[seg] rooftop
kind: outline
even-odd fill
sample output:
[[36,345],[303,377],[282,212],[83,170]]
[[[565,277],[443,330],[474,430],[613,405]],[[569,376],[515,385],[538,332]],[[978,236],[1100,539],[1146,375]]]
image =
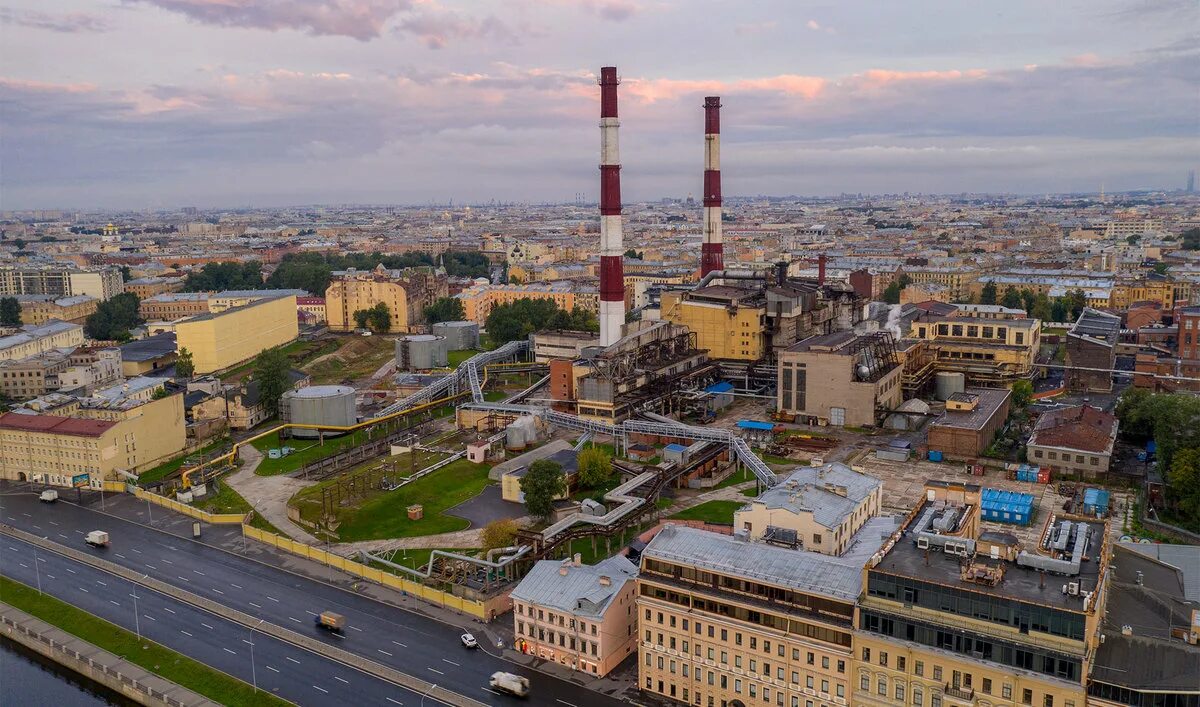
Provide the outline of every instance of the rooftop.
[[138,362],[151,360],[175,353],[176,349],[176,335],[172,333],[164,333],[129,342],[120,346],[122,360]]
[[1121,320],[1119,316],[1113,315],[1090,308],[1085,308],[1082,312],[1070,331],[1070,335],[1090,338],[1106,343],[1110,346],[1115,345],[1121,329]]
[[118,423],[110,421],[64,417],[49,415],[26,414],[9,412],[0,416],[0,429],[38,433],[44,433],[84,437],[98,437]]
[[555,609],[572,615],[600,619],[626,584],[636,578],[638,572],[637,567],[624,556],[618,555],[604,560],[594,565],[579,565],[557,560],[538,561],[512,592],[511,596],[514,600],[526,602],[545,608]]
[[851,513],[883,483],[879,479],[857,472],[842,463],[835,462],[821,466],[799,468],[780,483],[769,489],[750,503],[756,506],[762,504],[768,509],[782,509],[794,514],[811,513],[815,522],[827,528],[838,528]]
[[966,392],[978,397],[978,403],[972,410],[954,410],[948,409],[935,419],[932,425],[940,427],[975,430],[982,430],[1011,396],[1011,391],[1005,388],[997,389],[972,389]]
[[1111,452],[1117,434],[1117,417],[1093,407],[1084,405],[1075,407],[1048,411],[1040,416],[1029,441],[1030,445],[1048,446],[1093,452]]

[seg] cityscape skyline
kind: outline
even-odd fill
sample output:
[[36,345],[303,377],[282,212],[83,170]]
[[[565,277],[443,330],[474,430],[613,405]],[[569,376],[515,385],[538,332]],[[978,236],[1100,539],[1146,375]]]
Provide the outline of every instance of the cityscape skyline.
[[171,205],[276,207],[300,203],[569,202],[577,192],[596,199],[593,97],[598,66],[616,64],[623,72],[624,189],[629,201],[700,194],[702,96],[720,95],[724,103],[725,190],[728,194],[955,193],[1048,193],[1177,189],[1197,162],[1194,3],[1013,4],[991,17],[936,1],[863,13],[858,8],[766,2],[731,10],[716,2],[681,5],[605,0],[512,3],[501,19],[483,3],[376,2],[270,3],[158,0],[109,6],[69,1],[48,12],[32,2],[14,2],[0,10],[8,50],[0,90],[6,135],[0,147],[5,208],[153,208]]

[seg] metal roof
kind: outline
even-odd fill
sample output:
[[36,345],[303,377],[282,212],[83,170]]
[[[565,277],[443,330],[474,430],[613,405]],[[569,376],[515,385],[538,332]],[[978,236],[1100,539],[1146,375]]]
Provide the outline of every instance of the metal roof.
[[[637,567],[625,557],[618,555],[604,560],[594,565],[579,565],[557,560],[543,560],[538,562],[511,593],[512,599],[533,604],[539,607],[555,609],[574,615],[600,619],[627,582],[635,579],[638,573]],[[609,585],[602,584],[601,577],[606,577],[611,581]]]
[[[883,484],[879,479],[857,472],[843,464],[835,462],[823,466],[799,468],[780,483],[766,491],[751,503],[755,505],[762,504],[769,509],[783,509],[795,514],[807,512],[812,514],[814,521],[827,528],[833,529],[839,527],[861,502]],[[845,496],[830,489],[845,488]]]

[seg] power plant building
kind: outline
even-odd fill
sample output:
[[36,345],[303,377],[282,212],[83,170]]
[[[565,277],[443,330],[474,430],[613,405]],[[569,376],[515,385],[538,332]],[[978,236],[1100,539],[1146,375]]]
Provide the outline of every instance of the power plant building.
[[903,400],[901,380],[903,370],[897,361],[891,333],[883,332],[861,335],[846,331],[812,337],[789,347],[779,355],[777,387],[777,408],[780,413],[797,417],[797,421],[838,426],[874,426],[885,412],[897,410]]

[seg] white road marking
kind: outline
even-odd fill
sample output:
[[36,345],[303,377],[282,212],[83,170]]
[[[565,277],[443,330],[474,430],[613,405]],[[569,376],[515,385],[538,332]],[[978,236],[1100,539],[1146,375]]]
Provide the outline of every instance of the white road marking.
[[236,655],[236,652],[228,648],[223,648],[223,650],[231,654]]
[[286,659],[294,663],[299,665],[300,661],[290,657],[286,657]]
[[136,548],[131,548],[132,551],[137,553],[139,554],[143,554],[142,551]]
[[37,528],[35,529],[41,530],[41,526],[39,525],[34,524],[32,527]]
[[25,568],[29,568],[29,566],[21,562],[17,563],[22,567]]
[[453,665],[457,667],[462,667],[457,663],[453,661],[451,661],[447,659],[442,659],[443,661],[449,664]]
[[350,684],[349,681],[337,676],[334,676],[336,680],[338,680],[344,683],[345,684]]
[[120,606],[120,604],[114,600],[109,600],[110,602],[111,603],[117,606]]
[[388,701],[398,705],[403,705],[403,703],[389,697],[385,697]]
[[352,629],[361,632],[364,630],[362,629],[354,626],[350,626],[348,627]]
[[201,622],[201,625],[210,630],[212,630],[215,628],[214,627],[205,623]]
[[162,609],[170,613],[174,614],[177,613],[173,610],[169,608],[165,607]]
[[561,699],[556,699],[556,701],[569,707],[578,707],[572,703],[567,702]]
[[154,621],[158,620],[153,617],[149,615],[145,614],[143,614],[143,617],[150,620]]
[[328,691],[318,686],[314,685],[312,687],[317,690],[321,691],[323,693],[328,694]]
[[231,586],[237,589],[242,589],[244,588],[239,585],[231,583]]
[[56,526],[60,525],[58,523],[53,521],[49,521],[50,524]]
[[87,589],[80,587],[79,590],[85,593],[90,593]]
[[174,564],[173,562],[168,559],[164,558],[160,558],[162,562],[169,564]]
[[392,641],[392,643],[398,646],[405,648],[407,647],[407,645],[396,641]]
[[224,591],[223,593],[221,590],[213,588],[215,589],[211,590],[220,595],[224,595]]
[[242,639],[243,643],[253,645],[251,641],[247,639]]
[[48,573],[47,576],[50,579],[55,579],[55,576],[51,574]]
[[307,613],[312,616],[316,616],[319,615],[315,612],[310,611],[306,610],[306,614]]
[[300,620],[294,617],[290,617],[290,615],[288,618],[293,621],[298,623],[302,623]]
[[205,576],[204,573],[198,570],[193,569],[193,572],[198,575],[203,576]]
[[65,539],[69,539],[68,536],[64,535],[65,534],[58,533],[57,535],[62,538]]
[[262,606],[253,602],[247,602],[253,607],[261,609],[263,607]]
[[279,600],[275,598],[270,596],[266,596],[266,598],[270,600],[278,603],[280,601]]
[[22,515],[26,517],[32,517],[30,514],[22,512]]
[[281,672],[277,669],[267,664],[266,668],[274,672],[279,673]]
[[190,633],[184,630],[180,630],[180,632],[187,636],[191,637],[194,636]]
[[152,570],[157,571],[157,567],[153,566],[154,565],[147,564],[146,566]]
[[190,583],[188,579],[181,576],[177,576],[178,579],[185,582],[186,583]]
[[63,568],[67,571],[73,574],[77,574],[77,572],[69,568]]
[[96,580],[96,583],[102,586],[106,586],[108,585],[104,582],[99,580]]
[[385,651],[381,649],[377,649],[378,652],[387,656],[392,657],[393,654],[389,652]]
[[123,559],[128,559],[123,555],[122,555],[119,553],[113,553],[116,554],[114,555]]
[[19,552],[19,550],[17,548],[10,546],[9,545],[9,549],[14,552]]
[[431,667],[428,667],[427,669],[440,675],[444,675],[444,673],[443,672]]

